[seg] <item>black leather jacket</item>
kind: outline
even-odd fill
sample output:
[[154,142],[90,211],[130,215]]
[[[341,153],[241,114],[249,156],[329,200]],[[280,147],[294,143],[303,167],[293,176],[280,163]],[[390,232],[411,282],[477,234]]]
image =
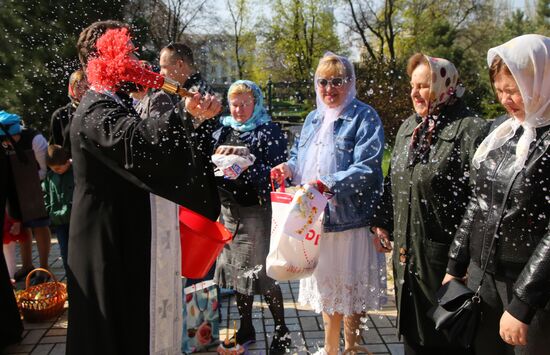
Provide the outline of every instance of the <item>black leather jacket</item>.
[[[487,272],[515,283],[513,291],[514,296],[507,310],[515,317],[525,323],[529,323],[537,308],[545,308],[550,298],[550,126],[537,129],[537,141],[531,144],[528,158],[523,169],[518,173],[514,172],[513,165],[517,141],[524,130],[520,127],[513,138],[501,147],[492,151],[477,170],[472,167],[472,173],[475,184],[474,193],[449,251],[449,263],[446,271],[455,276],[464,276],[470,261],[482,267],[488,259]],[[493,129],[509,117],[501,117],[493,123]],[[496,235],[495,246],[489,254],[491,241]]]

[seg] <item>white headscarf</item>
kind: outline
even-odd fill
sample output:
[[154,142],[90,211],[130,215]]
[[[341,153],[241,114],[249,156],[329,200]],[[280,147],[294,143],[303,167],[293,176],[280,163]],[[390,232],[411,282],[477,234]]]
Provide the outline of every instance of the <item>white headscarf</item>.
[[323,102],[317,82],[319,77],[317,71],[314,79],[316,95],[317,112],[315,118],[321,121],[320,126],[310,139],[314,142],[308,146],[307,152],[303,155],[304,159],[298,159],[296,177],[300,184],[304,184],[318,179],[323,176],[336,172],[337,166],[336,167],[334,140],[334,123],[343,111],[352,101],[356,95],[356,79],[353,64],[346,58],[335,54],[331,52],[326,52],[322,58],[330,56],[336,57],[342,64],[346,70],[345,74],[347,82],[343,85],[347,86],[346,96],[342,104],[336,107],[330,108]]
[[474,167],[479,168],[481,162],[485,160],[489,152],[502,146],[515,135],[517,129],[522,126],[524,131],[517,144],[515,155],[514,169],[517,173],[524,167],[531,143],[536,140],[536,128],[550,125],[550,38],[534,34],[530,34],[517,37],[497,47],[489,49],[487,58],[490,67],[496,55],[500,56],[510,71],[518,86],[524,103],[525,119],[522,123],[513,116],[498,126],[481,144],[474,155],[473,162]]

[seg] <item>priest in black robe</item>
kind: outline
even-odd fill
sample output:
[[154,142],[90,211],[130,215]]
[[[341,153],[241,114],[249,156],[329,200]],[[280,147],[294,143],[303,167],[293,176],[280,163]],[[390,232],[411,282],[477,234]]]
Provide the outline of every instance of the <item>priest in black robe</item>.
[[[74,115],[70,131],[75,185],[70,231],[68,284],[69,296],[69,320],[67,340],[67,354],[84,355],[146,354],[157,352],[149,349],[152,332],[150,314],[150,291],[151,251],[151,215],[150,192],[198,212],[215,221],[220,207],[211,165],[206,152],[198,149],[201,126],[189,117],[213,118],[220,110],[220,103],[213,97],[197,95],[159,117],[141,119],[133,108],[128,94],[132,85],[122,83],[115,92],[91,89],[84,95]],[[81,33],[77,47],[82,64],[86,66],[88,58],[94,54],[95,41],[110,28],[119,28],[127,25],[114,21],[95,22]],[[174,317],[174,308],[157,309],[161,317]],[[169,354],[172,350],[168,349],[156,353]]]
[[[0,353],[3,353],[4,348],[21,340],[21,336],[23,332],[23,327],[14,295],[13,288],[3,252],[0,255],[0,322]],[[0,231],[4,225],[5,209],[6,203],[9,193],[8,189],[13,186],[12,176],[7,154],[1,143],[0,146]],[[2,134],[2,127],[0,127],[0,140],[4,140],[6,136]]]

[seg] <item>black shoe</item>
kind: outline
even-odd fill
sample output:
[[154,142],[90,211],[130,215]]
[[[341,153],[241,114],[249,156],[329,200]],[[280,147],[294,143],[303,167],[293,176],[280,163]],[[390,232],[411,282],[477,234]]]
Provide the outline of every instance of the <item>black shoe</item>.
[[35,286],[36,285],[47,282],[50,278],[50,277],[47,273],[40,271],[38,271],[35,276],[31,279],[31,285]]
[[14,273],[14,278],[16,281],[20,281],[24,280],[31,271],[34,270],[34,266],[31,265],[30,268],[24,269],[22,268],[18,270]]
[[256,335],[254,327],[253,329],[244,331],[240,329],[237,332],[235,337],[236,339],[237,344],[241,345],[242,346],[248,346],[246,345],[252,344],[256,342]]
[[273,336],[273,339],[270,346],[270,354],[274,355],[277,354],[283,354],[290,350],[291,340],[288,328],[285,326],[276,330]]

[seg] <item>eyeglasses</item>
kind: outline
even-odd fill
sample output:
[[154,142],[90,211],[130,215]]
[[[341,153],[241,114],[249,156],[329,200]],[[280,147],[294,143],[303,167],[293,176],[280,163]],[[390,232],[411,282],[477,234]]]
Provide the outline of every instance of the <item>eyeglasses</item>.
[[341,87],[343,84],[348,82],[348,78],[337,77],[335,77],[330,79],[322,78],[318,78],[317,80],[317,84],[322,87],[325,87],[330,84],[333,87]]

